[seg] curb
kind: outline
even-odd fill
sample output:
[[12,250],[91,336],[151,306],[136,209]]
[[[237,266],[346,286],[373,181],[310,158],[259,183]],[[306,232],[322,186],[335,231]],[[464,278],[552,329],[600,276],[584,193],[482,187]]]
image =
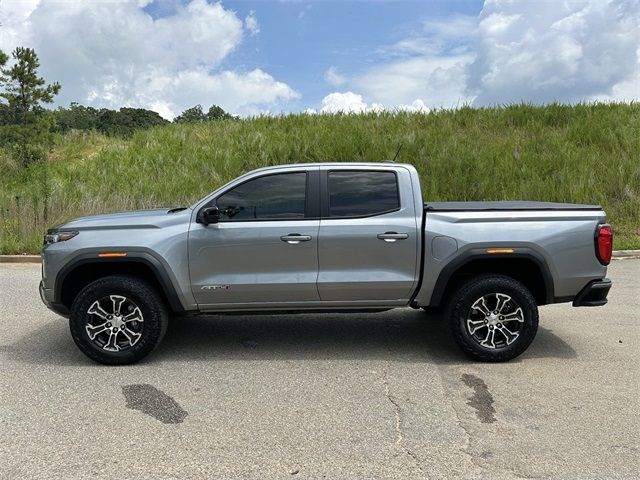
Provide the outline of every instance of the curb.
[[640,258],[640,250],[616,250],[614,251],[613,252],[613,258],[617,259],[634,258]]
[[41,263],[41,255],[29,255],[23,254],[25,255],[0,255],[0,263]]
[[[40,255],[28,255],[0,255],[0,263],[41,263],[42,260]],[[640,258],[640,250],[614,250],[613,253],[613,259],[621,259]]]

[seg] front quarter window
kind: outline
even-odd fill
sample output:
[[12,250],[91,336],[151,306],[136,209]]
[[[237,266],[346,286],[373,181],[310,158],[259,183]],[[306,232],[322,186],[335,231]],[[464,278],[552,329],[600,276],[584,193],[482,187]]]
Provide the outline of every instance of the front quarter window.
[[282,220],[287,219],[303,219],[305,215],[305,207],[307,174],[303,172],[268,175],[256,178],[243,183],[218,197],[216,204],[219,210],[220,221]]

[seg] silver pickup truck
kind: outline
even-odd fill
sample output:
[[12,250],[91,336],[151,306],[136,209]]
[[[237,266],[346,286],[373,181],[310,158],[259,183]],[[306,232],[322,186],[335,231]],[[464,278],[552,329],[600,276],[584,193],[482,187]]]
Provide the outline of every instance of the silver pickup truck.
[[612,231],[600,206],[531,202],[424,202],[418,174],[412,165],[389,163],[326,163],[275,166],[249,172],[203,198],[192,207],[109,214],[80,218],[49,230],[44,240],[40,294],[45,305],[69,319],[72,338],[88,357],[104,364],[126,364],[142,359],[158,345],[166,330],[170,314],[241,312],[324,312],[383,311],[400,307],[443,311],[455,341],[469,357],[483,361],[507,361],[522,353],[534,339],[538,324],[538,305],[573,301],[574,306],[604,306],[612,282],[605,278],[612,251]]

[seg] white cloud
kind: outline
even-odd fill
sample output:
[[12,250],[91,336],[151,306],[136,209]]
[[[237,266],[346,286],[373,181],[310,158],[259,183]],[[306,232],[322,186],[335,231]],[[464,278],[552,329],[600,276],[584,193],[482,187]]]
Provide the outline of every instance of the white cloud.
[[597,94],[593,96],[592,100],[608,102],[612,101],[623,102],[640,101],[640,46],[636,51],[636,62],[635,73],[630,75],[629,77],[613,85],[610,92],[602,94]]
[[322,101],[321,113],[362,113],[367,110],[368,106],[363,100],[361,95],[349,91],[344,93],[336,92],[332,93],[324,97]]
[[416,99],[409,105],[400,105],[396,108],[399,110],[411,112],[428,113],[430,110],[424,102],[420,99]]
[[474,98],[467,92],[467,67],[475,58],[470,49],[470,41],[476,29],[477,19],[470,16],[456,15],[446,19],[432,19],[422,22],[418,31],[411,32],[407,37],[390,46],[382,46],[376,51],[380,58],[380,62],[355,75],[348,83],[348,86],[361,93],[367,101],[383,104],[388,109],[410,110],[415,100],[420,99],[425,108],[451,108],[470,103]]
[[[430,110],[421,99],[415,99],[412,103],[407,105],[403,104],[397,105],[387,108],[383,104],[374,102],[369,104],[364,101],[362,95],[348,91],[346,92],[335,92],[328,95],[323,98],[320,113],[325,114],[332,114],[339,113],[354,114],[372,112],[379,113],[385,111],[404,111],[426,113]],[[318,113],[313,109],[308,109],[304,112],[308,114],[313,114]]]
[[471,99],[465,91],[466,87],[466,67],[472,61],[472,57],[468,55],[454,55],[449,57],[443,56],[419,56],[387,63],[372,68],[355,79],[353,83],[357,90],[363,92],[368,99],[388,105],[395,105],[410,104],[417,98],[421,99],[432,108],[452,108],[462,104],[468,103]]
[[345,76],[340,73],[335,67],[331,66],[324,74],[324,78],[327,83],[333,86],[340,86],[346,83],[347,80]]
[[178,5],[170,15],[154,19],[142,9],[148,1],[116,0],[109,2],[87,2],[80,0],[43,0],[27,2],[0,2],[0,20],[1,26],[0,48],[7,51],[18,45],[27,45],[35,48],[41,60],[41,72],[48,81],[59,81],[63,87],[57,102],[64,104],[75,101],[101,107],[135,106],[158,109],[164,116],[171,117],[198,102],[206,106],[215,103],[234,113],[249,114],[264,108],[281,108],[289,100],[300,97],[290,87],[259,69],[246,72],[227,71],[222,68],[222,63],[241,43],[246,31],[255,32],[259,27],[252,14],[245,19],[246,27],[233,11],[225,9],[220,3],[209,3],[205,0],[193,0],[185,5]]
[[570,103],[601,98],[628,100],[640,98],[640,70],[637,51],[640,40],[640,3],[636,0],[576,0],[569,2],[514,2],[507,0],[487,0],[480,16],[476,41],[476,57],[469,69],[468,91],[476,96],[475,103],[481,105],[497,103],[528,101],[539,103],[557,101]]
[[[203,102],[203,98],[214,98],[219,100],[210,102],[221,106],[229,111],[240,111],[247,115],[263,114],[266,110],[260,105],[276,105],[280,99],[291,97],[291,89],[284,83],[275,81],[272,76],[259,69],[255,69],[249,72],[241,74],[231,71],[223,71],[215,75],[208,74],[206,71],[188,70],[170,77],[161,77],[149,80],[145,95],[138,98],[145,104],[153,105],[158,113],[182,111],[183,107],[171,99],[179,98],[184,105],[194,105],[200,103],[208,106],[209,102]],[[254,99],[260,99],[259,105]]]
[[360,94],[362,104],[369,102],[382,103],[387,109],[401,108],[420,98],[428,108],[449,108],[472,103],[476,105],[500,104],[523,101],[537,103],[556,101],[567,103],[598,100],[611,101],[640,101],[640,0],[588,0],[524,2],[509,0],[486,0],[481,14],[477,17],[458,15],[442,19],[430,19],[421,23],[419,28],[394,44],[377,48],[377,63],[353,75],[340,85]]
[[256,35],[260,32],[260,28],[256,18],[255,13],[252,9],[249,14],[245,19],[245,24],[246,28],[250,31],[251,35]]
[[451,41],[463,39],[467,39],[474,33],[477,23],[477,17],[470,15],[465,15],[458,14],[445,18],[429,19],[423,22],[423,29],[424,35],[441,40]]
[[[420,29],[390,46],[379,47],[378,51],[382,56],[389,59],[410,57],[416,55],[440,56],[446,51],[451,52],[460,46],[467,47],[469,42],[477,27],[477,17],[466,15],[454,15],[443,19],[430,19],[421,23]],[[467,50],[463,47],[462,51]]]

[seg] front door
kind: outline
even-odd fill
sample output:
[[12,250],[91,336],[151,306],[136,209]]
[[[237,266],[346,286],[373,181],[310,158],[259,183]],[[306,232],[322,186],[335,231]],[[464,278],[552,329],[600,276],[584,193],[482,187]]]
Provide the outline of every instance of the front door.
[[219,223],[206,225],[195,223],[191,227],[189,241],[189,264],[193,293],[200,309],[207,310],[241,307],[252,308],[285,306],[319,300],[316,282],[318,270],[318,258],[317,254],[319,225],[318,214],[312,210],[317,207],[317,201],[311,201],[310,196],[317,195],[318,168],[311,167],[303,170],[256,176],[223,192],[207,205],[218,205],[220,216]]

